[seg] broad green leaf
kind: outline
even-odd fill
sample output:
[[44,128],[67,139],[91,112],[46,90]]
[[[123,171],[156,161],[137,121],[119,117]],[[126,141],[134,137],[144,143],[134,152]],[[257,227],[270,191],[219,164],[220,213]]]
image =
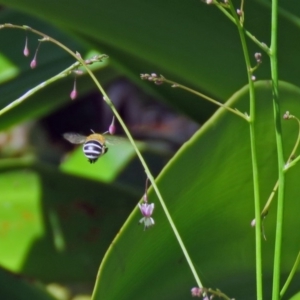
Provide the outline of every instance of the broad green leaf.
[[[254,207],[249,130],[247,122],[224,110],[220,109],[177,153],[157,179],[158,186],[205,287],[219,288],[232,298],[239,299],[255,299],[255,260],[254,229],[249,225],[254,216]],[[156,223],[154,227],[145,232],[137,223],[141,217],[139,210],[135,209],[110,247],[100,267],[93,299],[132,299],[140,297],[144,299],[191,299],[190,290],[196,284],[155,195],[151,189],[148,199],[156,205],[153,217]],[[257,151],[259,155],[259,172],[261,187],[260,193],[263,207],[277,180],[275,140],[270,82],[256,82],[257,98]],[[299,250],[300,232],[295,229],[300,227],[299,213],[300,205],[298,200],[300,168],[298,164],[287,173],[286,205],[282,262],[282,276],[286,278]],[[270,300],[273,256],[276,204],[275,200],[264,223],[267,240],[263,242],[265,298]],[[299,105],[300,89],[290,84],[281,82],[280,87],[281,110],[300,117],[300,109]],[[298,136],[298,125],[294,120],[282,122],[285,154],[287,158]],[[227,104],[244,112],[248,112],[248,89],[245,87],[233,95]],[[294,282],[300,279],[298,275]]]
[[[144,187],[146,178],[145,171],[142,167],[140,161],[135,153],[135,151],[129,141],[125,139],[119,138],[115,145],[108,146],[109,150],[108,153],[98,159],[97,163],[90,165],[83,153],[82,146],[78,147],[73,153],[69,154],[65,161],[61,164],[60,169],[66,173],[90,179],[99,180],[108,184],[110,183],[123,185],[130,189],[138,190],[141,194],[144,193]],[[155,145],[148,145],[142,142],[136,142],[138,147],[154,176],[158,175],[158,174],[166,163],[170,156],[168,152],[155,148]]]
[[19,70],[17,66],[16,66],[14,62],[7,60],[9,59],[0,53],[0,82],[4,82],[14,78],[18,75]]
[[289,300],[299,300],[300,298],[300,292],[298,292],[298,293],[291,297]]
[[1,264],[13,270],[19,270],[24,262],[24,256],[29,251],[33,241],[40,238],[45,234],[44,229],[41,209],[38,202],[41,194],[41,191],[37,174],[25,170],[13,172],[5,172],[1,173],[0,178],[1,199],[0,203],[1,241],[0,254],[1,260]]
[[0,160],[1,171],[0,176],[1,197],[0,230],[1,237],[0,246],[0,263],[11,270],[48,281],[89,282],[94,279],[99,262],[114,237],[141,195],[136,190],[125,188],[116,184],[109,185],[81,178],[76,176],[66,175],[51,167],[26,160]]
[[[119,144],[108,146],[109,150],[109,155],[104,155],[98,159],[97,163],[90,166],[88,165],[86,157],[85,158],[81,145],[61,166],[61,170],[71,174],[75,174],[80,176],[93,179],[97,179],[108,183],[113,182],[116,178],[133,158],[135,157],[135,152],[131,144],[127,140],[123,139],[122,141],[120,137]],[[140,149],[145,148],[145,144],[140,143]]]

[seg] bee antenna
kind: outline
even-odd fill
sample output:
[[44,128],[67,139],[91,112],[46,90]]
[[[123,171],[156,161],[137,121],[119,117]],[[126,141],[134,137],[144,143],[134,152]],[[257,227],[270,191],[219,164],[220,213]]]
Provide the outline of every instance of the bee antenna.
[[90,129],[92,133],[95,133],[94,130]]

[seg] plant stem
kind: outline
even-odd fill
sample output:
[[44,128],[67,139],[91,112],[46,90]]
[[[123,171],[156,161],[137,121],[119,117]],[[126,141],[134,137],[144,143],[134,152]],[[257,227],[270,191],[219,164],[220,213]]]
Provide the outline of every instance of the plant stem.
[[254,198],[255,218],[256,222],[255,231],[255,236],[256,270],[256,278],[257,300],[263,300],[262,283],[262,264],[261,227],[260,204],[259,179],[256,146],[255,123],[256,116],[255,109],[255,93],[254,84],[252,78],[251,65],[247,46],[243,27],[236,12],[231,0],[229,0],[229,3],[232,15],[234,16],[235,22],[237,26],[240,37],[246,65],[249,86],[250,108],[250,117],[249,121],[250,133],[251,153],[252,161],[253,185],[254,185]]
[[73,51],[58,41],[38,31],[27,26],[20,26],[9,24],[0,24],[0,29],[4,27],[21,29],[25,30],[29,30],[37,35],[42,36],[45,41],[48,41],[53,43],[60,47],[67,52],[77,60],[85,69],[99,90],[103,96],[104,101],[108,104],[115,116],[118,120],[134,149],[153,187],[159,200],[161,205],[180,246],[198,286],[202,288],[203,286],[198,275],[190,257],[186,248],[176,227],[168,210],[157,186],[153,177],[143,157],[135,143],[133,138],[127,127],[116,109],[114,105],[97,79],[93,73],[88,67],[84,60],[80,56],[76,55]]
[[[287,20],[291,23],[300,28],[300,22],[299,17],[298,15],[291,12],[281,7],[278,7],[278,12],[279,16],[280,16]],[[255,1],[260,3],[264,6],[268,8],[271,8],[271,2],[268,0],[257,0]]]
[[282,297],[286,291],[292,280],[294,275],[295,275],[295,274],[300,263],[300,252],[299,252],[294,264],[290,273],[283,287],[280,292],[280,297]]
[[[294,161],[293,158],[299,146],[300,142],[300,123],[299,119],[293,116],[291,116],[290,119],[293,119],[297,121],[298,125],[298,134],[296,142],[290,155],[287,161],[284,166],[284,172],[285,172],[292,166],[296,164],[296,159]],[[279,185],[279,181],[278,179],[266,203],[261,213],[261,216],[264,217],[267,215],[268,211]],[[298,160],[299,158],[299,157],[297,158]]]
[[175,82],[166,78],[163,78],[163,81],[172,85],[172,87],[177,88],[179,88],[185,90],[202,98],[220,107],[222,107],[226,109],[232,113],[244,119],[248,122],[249,121],[247,116],[241,112],[236,109],[232,109],[232,108],[227,106],[227,105],[220,102],[208,96],[190,88]]
[[22,102],[35,93],[40,90],[52,83],[70,74],[70,72],[74,70],[80,66],[81,64],[78,62],[75,63],[63,71],[49,79],[41,83],[28,91],[20,97],[9,104],[2,109],[0,111],[0,116],[2,115],[11,109],[22,103]]
[[[243,27],[241,29],[243,30],[244,34],[248,36],[256,45],[269,55],[269,49],[265,44],[261,42],[253,35]],[[225,15],[230,21],[237,25],[237,21],[235,17],[226,10],[227,9],[220,5],[217,5],[217,6]],[[239,21],[238,22],[239,24]]]
[[275,127],[276,144],[277,148],[278,164],[278,196],[277,213],[276,232],[275,241],[274,258],[273,281],[272,300],[278,300],[280,296],[280,283],[281,261],[282,236],[283,220],[284,198],[285,178],[283,149],[280,111],[279,102],[278,79],[277,50],[277,36],[278,14],[278,0],[273,0],[272,3],[271,32],[271,44],[270,51],[271,49],[270,60],[271,66],[272,88],[273,108]]
[[300,141],[300,122],[298,118],[294,117],[291,118],[294,119],[297,121],[299,129],[298,127],[298,136],[296,142],[290,155],[287,161],[287,165],[288,164],[292,161],[297,149],[298,149]]

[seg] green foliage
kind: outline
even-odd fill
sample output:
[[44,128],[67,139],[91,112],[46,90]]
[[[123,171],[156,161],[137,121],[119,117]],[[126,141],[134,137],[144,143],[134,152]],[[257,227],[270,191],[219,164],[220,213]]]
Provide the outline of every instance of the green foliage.
[[[228,295],[237,299],[255,299],[255,259],[254,230],[249,224],[254,217],[250,146],[248,135],[249,128],[246,122],[221,108],[201,129],[191,140],[184,145],[156,180],[181,235],[206,287],[218,282],[218,287]],[[97,287],[94,299],[131,299],[141,294],[143,299],[190,299],[189,289],[193,284],[193,279],[161,208],[158,204],[155,213],[156,226],[142,234],[136,227],[137,213],[131,216],[123,228],[123,233],[111,247],[100,271]],[[256,84],[257,98],[257,126],[260,180],[264,183],[261,191],[263,202],[267,199],[276,181],[276,151],[272,118],[271,92],[269,82],[260,82]],[[297,182],[300,172],[296,166],[289,175],[286,214],[289,219],[285,227],[285,237],[283,267],[283,276],[286,277],[298,253],[299,245],[295,240],[299,240],[300,236],[294,229],[300,226],[297,212],[300,208],[295,200],[300,191]],[[263,245],[264,269],[266,299],[270,298],[270,278],[272,271],[274,231],[275,227],[276,205],[274,205],[264,223],[267,240]],[[296,114],[300,114],[297,100],[300,96],[300,89],[287,83],[281,83],[280,93],[284,110],[288,108]],[[283,124],[285,148],[287,155],[291,150],[297,136],[297,122],[287,121]],[[243,111],[247,110],[248,100],[248,90],[246,86],[234,95],[227,103]],[[156,195],[151,191],[149,201],[157,203]],[[118,289],[113,288],[115,282],[118,282]]]
[[[201,123],[208,120],[190,141],[184,144],[157,178],[157,184],[202,280],[206,287],[218,288],[237,299],[255,299],[255,250],[254,229],[249,225],[254,216],[254,208],[249,128],[244,120],[221,109],[211,116],[216,108],[193,95],[165,85],[157,86],[139,79],[139,74],[153,71],[212,96],[243,112],[249,113],[248,87],[240,88],[246,84],[246,75],[241,48],[235,28],[215,7],[206,5],[200,1],[108,1],[80,0],[73,3],[66,0],[41,1],[33,0],[0,0],[0,3],[9,7],[0,11],[0,23],[26,24],[57,39],[85,57],[91,48],[110,56],[108,64],[98,66],[95,72],[101,83],[106,83],[120,74],[125,75],[149,93],[186,115]],[[93,299],[190,299],[190,288],[196,284],[153,190],[148,193],[149,201],[155,203],[154,217],[156,225],[145,232],[137,223],[141,217],[136,205],[143,193],[140,183],[144,184],[145,175],[128,143],[111,148],[97,164],[89,165],[79,148],[58,167],[30,157],[0,159],[1,210],[0,215],[0,262],[5,268],[47,282],[57,281],[65,283],[94,282],[101,261],[101,265],[94,290]],[[33,87],[53,76],[74,62],[69,55],[49,43],[43,43],[38,56],[38,68],[30,70],[30,59],[22,57],[22,43],[25,39],[24,31],[6,29],[0,31],[1,48],[0,53],[0,107],[4,107]],[[279,24],[279,66],[281,82],[280,87],[281,112],[290,111],[293,115],[300,116],[299,102],[300,90],[295,85],[300,75],[297,67],[299,47],[294,41],[299,35],[299,18],[290,14],[300,10],[300,4],[282,3]],[[277,180],[277,164],[270,81],[260,81],[256,83],[257,99],[257,113],[256,128],[262,203],[267,200]],[[68,103],[74,77],[70,76],[44,89],[12,110],[0,117],[0,129],[4,130],[23,121],[44,116]],[[299,251],[298,185],[299,167],[295,165],[287,174],[286,201],[282,266],[282,283],[286,279]],[[50,299],[44,291],[0,268],[0,299]],[[246,27],[261,41],[269,42],[270,7],[262,0],[246,2]],[[267,239],[263,244],[264,291],[266,299],[270,299],[273,262],[276,207],[274,202],[263,224]],[[296,121],[290,120],[283,123],[284,152],[287,160],[298,134]],[[164,153],[156,153],[141,143],[140,148],[157,173],[165,159]],[[95,87],[88,76],[82,76],[79,81],[79,93],[87,93]],[[263,63],[256,73],[257,78],[270,79],[269,64],[263,55]],[[294,283],[300,280],[297,273],[287,296],[297,300],[299,288]],[[28,36],[32,55],[38,42],[31,32]],[[249,51],[254,54],[259,49],[249,42]]]
[[88,281],[93,279],[99,263],[99,259],[105,252],[111,241],[116,234],[135,204],[137,194],[121,186],[101,183],[65,174],[57,170],[40,164],[28,163],[27,168],[21,166],[15,170],[1,172],[1,189],[2,193],[1,208],[1,264],[8,268],[48,281],[60,280],[67,281]]

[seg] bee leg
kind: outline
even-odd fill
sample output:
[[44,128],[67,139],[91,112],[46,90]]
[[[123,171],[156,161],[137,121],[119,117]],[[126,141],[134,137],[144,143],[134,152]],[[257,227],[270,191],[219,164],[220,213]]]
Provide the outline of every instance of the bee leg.
[[92,164],[96,162],[98,160],[96,159],[88,159],[88,161]]

